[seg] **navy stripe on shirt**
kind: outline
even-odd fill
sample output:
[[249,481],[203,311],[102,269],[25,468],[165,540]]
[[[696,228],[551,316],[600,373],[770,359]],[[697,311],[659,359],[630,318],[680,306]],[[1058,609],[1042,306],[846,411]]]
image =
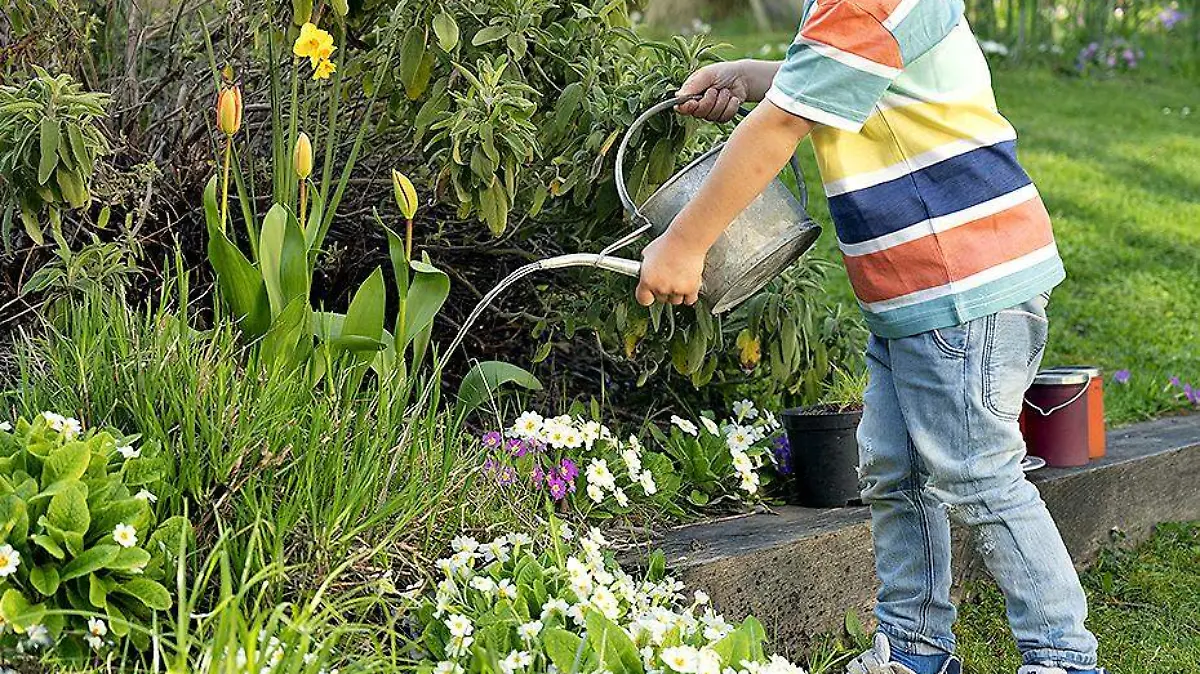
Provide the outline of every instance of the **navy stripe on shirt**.
[[967,152],[887,182],[831,197],[828,204],[841,242],[852,244],[868,241],[913,225],[925,220],[950,214],[1002,196],[1030,184],[1031,180],[1016,160],[1016,141],[1010,140]]

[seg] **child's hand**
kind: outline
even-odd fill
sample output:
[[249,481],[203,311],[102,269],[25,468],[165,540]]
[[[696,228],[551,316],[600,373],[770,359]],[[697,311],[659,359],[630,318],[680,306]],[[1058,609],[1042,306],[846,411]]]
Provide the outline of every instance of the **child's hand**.
[[676,97],[703,94],[703,98],[681,104],[676,109],[679,113],[715,122],[724,122],[732,119],[741,105],[747,101],[749,95],[747,78],[740,63],[736,61],[710,64],[699,69],[690,76],[676,93]]
[[649,306],[655,301],[677,305],[683,304],[692,305],[697,301],[705,259],[706,251],[688,245],[669,230],[645,247],[642,254],[643,259],[639,283],[636,290],[636,299],[644,306]]

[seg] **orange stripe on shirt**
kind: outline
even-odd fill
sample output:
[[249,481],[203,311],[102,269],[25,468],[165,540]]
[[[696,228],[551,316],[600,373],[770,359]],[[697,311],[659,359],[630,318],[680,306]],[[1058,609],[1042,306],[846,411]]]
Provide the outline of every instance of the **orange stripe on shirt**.
[[[894,36],[881,24],[881,20],[853,2],[836,1],[831,3],[819,3],[799,33],[803,38],[828,45],[834,48],[889,67],[900,69],[904,65],[899,45]],[[873,4],[890,4],[884,1]]]
[[860,300],[870,303],[890,299],[964,279],[987,269],[1031,253],[1054,242],[1048,214],[1039,196],[1002,212],[878,252],[860,256],[846,256],[845,261],[850,280]]

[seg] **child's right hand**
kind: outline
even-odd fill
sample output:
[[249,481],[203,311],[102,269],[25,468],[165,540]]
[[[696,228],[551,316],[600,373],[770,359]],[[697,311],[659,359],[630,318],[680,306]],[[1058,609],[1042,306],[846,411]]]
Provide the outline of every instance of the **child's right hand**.
[[684,83],[676,93],[677,97],[703,94],[703,98],[683,103],[676,107],[678,113],[716,122],[724,122],[733,118],[737,110],[748,98],[748,84],[740,62],[734,61],[710,64],[695,71]]

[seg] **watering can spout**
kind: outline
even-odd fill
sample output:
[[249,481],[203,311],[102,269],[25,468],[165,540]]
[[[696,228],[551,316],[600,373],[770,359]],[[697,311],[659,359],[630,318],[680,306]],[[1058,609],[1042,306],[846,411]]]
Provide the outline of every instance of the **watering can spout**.
[[641,263],[631,260],[602,254],[588,253],[579,253],[558,256],[542,260],[537,263],[541,269],[555,269],[571,267],[594,267],[636,278],[640,276]]

